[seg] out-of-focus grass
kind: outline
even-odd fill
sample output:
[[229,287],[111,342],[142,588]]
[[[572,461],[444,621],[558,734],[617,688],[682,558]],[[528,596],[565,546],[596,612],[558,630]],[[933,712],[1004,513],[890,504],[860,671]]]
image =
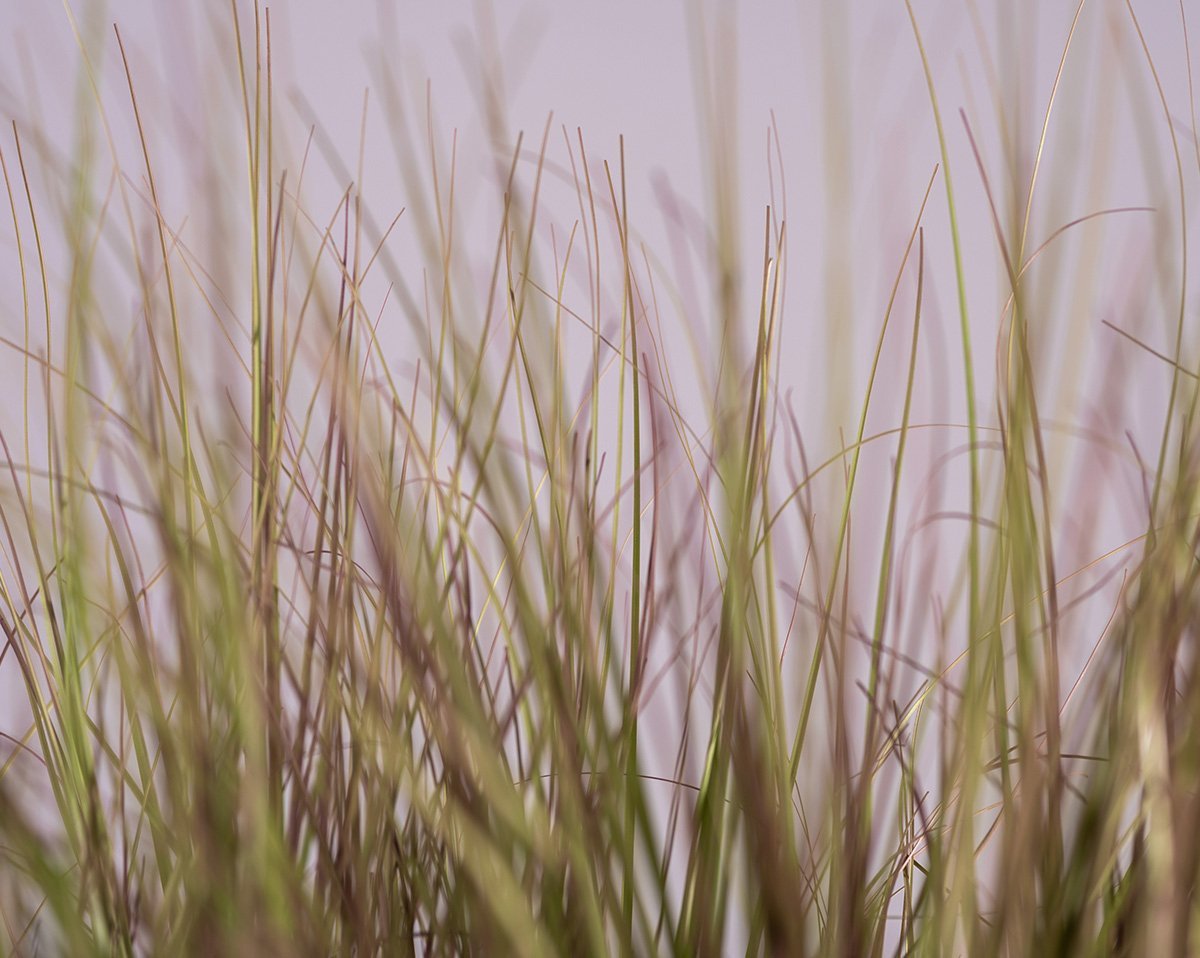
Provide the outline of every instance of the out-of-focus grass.
[[[223,270],[162,209],[135,61],[114,33],[137,142],[120,143],[87,60],[76,154],[64,160],[16,124],[1,153],[21,284],[5,293],[8,348],[24,359],[23,380],[3,386],[24,412],[20,442],[0,434],[7,485],[0,514],[0,614],[8,688],[24,694],[28,726],[3,730],[11,751],[0,772],[0,909],[5,954],[573,954],[1188,954],[1200,947],[1200,692],[1194,678],[1198,584],[1196,373],[1182,365],[1188,295],[1178,289],[1169,402],[1154,466],[1143,460],[1148,510],[1102,634],[1076,636],[1059,590],[1083,569],[1063,568],[1051,466],[1065,432],[1046,423],[1027,268],[1089,216],[1040,241],[1030,227],[1055,96],[1049,97],[1024,193],[1000,195],[963,113],[977,169],[951,168],[952,117],[941,109],[918,19],[909,8],[942,155],[923,196],[903,198],[912,226],[888,267],[894,277],[852,436],[812,463],[781,389],[787,223],[778,205],[766,208],[760,263],[744,268],[728,144],[713,136],[714,233],[707,250],[714,335],[697,338],[698,369],[662,323],[675,283],[636,237],[624,145],[600,162],[581,134],[547,127],[531,165],[520,141],[511,157],[488,283],[471,285],[456,225],[454,164],[429,143],[431,186],[409,218],[425,256],[424,294],[409,291],[388,245],[395,226],[353,184],[322,220],[302,200],[308,150],[292,155],[275,134],[269,13],[230,4],[246,172],[228,219],[249,235],[204,237],[217,256],[247,250],[244,269]],[[902,516],[915,431],[966,427],[968,534],[944,539],[962,578],[945,589],[957,606],[933,617],[905,606]],[[993,395],[978,392],[955,182],[982,181],[1007,283]],[[948,268],[957,284],[967,422],[950,425],[915,420],[927,278]],[[561,150],[579,211],[568,237],[541,230],[538,204],[550,150]],[[398,369],[379,327],[398,312],[412,323],[417,354]],[[122,334],[112,320],[126,309],[98,264],[117,261],[136,300],[136,328]],[[868,495],[884,502],[874,553],[855,552],[855,522]],[[1085,643],[1086,706],[1069,709],[1063,654]],[[227,342],[230,381],[205,382],[201,344]],[[880,412],[876,386],[883,368],[900,370],[901,402]],[[1186,147],[1173,135],[1186,276]],[[61,210],[39,206],[30,173],[65,183]],[[677,385],[692,376],[704,385],[706,410],[688,409]],[[950,236],[953,263],[927,257],[929,232]],[[833,508],[818,517],[812,487],[833,477]],[[868,475],[866,453],[889,447],[891,469]],[[851,567],[877,570],[869,589],[852,588]],[[93,173],[107,162],[118,172],[97,192]],[[949,222],[930,212],[943,190]]]

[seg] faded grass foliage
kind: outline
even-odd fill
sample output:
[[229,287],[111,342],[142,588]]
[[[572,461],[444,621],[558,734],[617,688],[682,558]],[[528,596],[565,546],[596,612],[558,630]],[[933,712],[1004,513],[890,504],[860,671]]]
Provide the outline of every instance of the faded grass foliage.
[[[42,131],[13,124],[0,147],[18,285],[3,290],[3,344],[22,372],[2,387],[24,430],[0,433],[0,681],[18,704],[0,756],[0,950],[17,955],[1191,954],[1200,949],[1200,745],[1197,372],[1189,366],[1188,179],[1200,171],[1200,147],[1160,77],[1132,4],[1113,10],[1154,94],[1146,122],[1169,130],[1169,209],[1092,209],[1051,230],[1037,213],[1057,95],[1085,3],[1079,2],[1033,132],[1032,174],[1023,180],[979,145],[990,114],[961,111],[937,85],[915,9],[904,48],[924,72],[940,157],[921,195],[892,197],[909,224],[903,242],[880,253],[890,280],[884,315],[857,317],[871,340],[852,424],[833,449],[805,444],[788,354],[809,340],[786,306],[789,235],[778,130],[769,133],[772,197],[738,209],[721,61],[700,70],[712,133],[710,226],[694,246],[704,271],[693,287],[642,241],[629,192],[637,156],[550,122],[535,136],[509,139],[497,105],[494,142],[506,142],[487,241],[456,210],[456,146],[427,115],[405,127],[385,75],[356,143],[290,142],[278,126],[270,10],[234,0],[214,16],[236,81],[225,140],[198,138],[198,163],[241,176],[192,201],[200,228],[188,224],[159,161],[138,58],[121,34],[64,18],[79,36],[79,106],[67,155]],[[1170,399],[1153,436],[1111,436],[1061,404],[1043,330],[1058,278],[1035,271],[1043,255],[1091,230],[1153,215],[1182,266],[1147,281],[1175,336],[1165,348],[1116,322],[1118,350],[1153,354]],[[1078,561],[1061,558],[1079,518],[1064,479],[1081,445],[1134,476],[1142,534]],[[971,309],[962,191],[981,193],[1005,286],[994,344]],[[934,275],[953,288],[954,418],[924,417],[928,291]],[[361,185],[369,115],[386,127],[414,191],[406,211],[380,209]],[[305,181],[318,157],[342,178],[337,203],[309,202]],[[573,197],[567,231],[543,225],[549,178]],[[121,69],[123,97],[102,95],[100,51]],[[761,221],[761,249],[740,248],[744,218]],[[924,534],[950,576],[932,584]],[[702,48],[722,26],[696,15]],[[936,233],[954,255],[934,260],[926,244]],[[969,142],[974,166],[957,161],[950,142]],[[930,477],[952,460],[955,489]],[[677,324],[699,298],[704,316]],[[920,533],[936,520],[961,531]]]

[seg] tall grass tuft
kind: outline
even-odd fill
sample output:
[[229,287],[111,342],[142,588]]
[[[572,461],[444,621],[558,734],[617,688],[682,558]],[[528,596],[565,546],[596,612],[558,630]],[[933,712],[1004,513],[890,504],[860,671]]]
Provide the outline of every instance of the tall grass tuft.
[[[886,309],[854,318],[862,377],[849,422],[829,422],[830,448],[803,429],[796,405],[824,401],[825,384],[795,387],[794,357],[821,341],[788,307],[789,247],[810,225],[788,220],[779,129],[767,133],[772,193],[764,204],[740,188],[731,63],[698,54],[710,216],[698,227],[667,190],[662,203],[700,277],[643,239],[652,211],[630,201],[642,171],[632,142],[597,144],[561,124],[509,139],[501,102],[488,103],[497,171],[486,228],[462,212],[457,140],[408,106],[386,69],[349,144],[314,122],[304,143],[289,141],[276,74],[272,10],[233,0],[212,18],[230,68],[229,109],[196,138],[194,159],[214,193],[191,196],[147,100],[149,66],[120,31],[74,20],[80,76],[69,151],[45,129],[14,123],[0,144],[14,282],[3,291],[2,345],[20,373],[0,388],[9,410],[0,433],[0,679],[6,697],[0,758],[0,953],[18,955],[1182,955],[1200,952],[1200,683],[1196,683],[1200,574],[1200,456],[1187,226],[1200,148],[1129,1],[1110,22],[1141,58],[1146,128],[1168,131],[1159,205],[1090,210],[1050,226],[1043,205],[1060,94],[1086,4],[1079,0],[1022,155],[997,82],[1001,150],[988,154],[989,115],[945,96],[917,4],[905,0],[906,50],[934,124],[924,191],[888,197],[905,230],[880,243]],[[1085,347],[1073,326],[1057,347],[1059,299],[1097,280],[1045,254],[1136,217],[1153,218],[1171,262],[1138,286],[1171,340],[1107,319],[1106,342],[1152,381],[1087,383],[1065,402],[1056,357]],[[382,122],[410,192],[401,211],[373,202],[363,171]],[[1169,397],[1144,434],[1108,435],[1099,412],[1142,387]],[[1105,517],[1079,513],[1133,501],[1138,533],[1094,548]],[[971,290],[980,256],[1002,277],[997,303]],[[725,23],[695,15],[696,49],[719,45]],[[955,290],[947,351],[935,295]],[[982,251],[964,238],[974,215],[995,243]],[[332,172],[336,196],[310,181],[318,164]],[[933,415],[943,380],[960,393]],[[741,242],[751,220],[762,245]]]

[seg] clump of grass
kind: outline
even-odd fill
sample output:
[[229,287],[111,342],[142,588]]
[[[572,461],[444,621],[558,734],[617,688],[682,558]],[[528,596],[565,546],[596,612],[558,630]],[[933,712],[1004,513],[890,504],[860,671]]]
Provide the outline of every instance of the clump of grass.
[[[519,137],[504,156],[487,278],[480,280],[457,205],[456,148],[438,141],[430,107],[423,157],[400,152],[415,185],[411,210],[384,214],[362,189],[367,109],[354,174],[323,214],[306,194],[312,149],[340,176],[345,152],[318,131],[297,151],[277,128],[270,11],[230,2],[227,41],[235,67],[240,201],[206,196],[225,232],[197,239],[170,210],[135,57],[120,37],[84,43],[76,149],[63,158],[39,132],[14,125],[0,152],[13,234],[20,338],[3,339],[22,364],[20,440],[0,432],[6,486],[0,508],[0,662],[22,705],[0,773],[0,909],[5,954],[1187,954],[1198,947],[1200,693],[1194,680],[1198,578],[1196,373],[1186,365],[1187,287],[1171,289],[1175,345],[1165,354],[1125,329],[1120,348],[1154,351],[1171,386],[1157,450],[1128,452],[1147,492],[1141,535],[1073,566],[1060,465],[1082,424],[1053,420],[1043,350],[1047,287],[1029,278],[1039,256],[1109,210],[1092,212],[1038,239],[1038,188],[1057,94],[1084,4],[1078,5],[1039,127],[1031,173],[1006,197],[965,112],[961,116],[976,168],[959,165],[916,13],[907,9],[936,124],[938,162],[922,195],[896,198],[910,218],[903,244],[888,250],[889,298],[872,329],[868,376],[851,432],[832,450],[810,450],[786,391],[788,216],[774,197],[763,212],[761,261],[744,267],[727,99],[711,94],[713,228],[700,245],[709,288],[688,291],[641,240],[628,188],[636,160],[548,122],[535,150]],[[978,176],[1005,281],[992,389],[981,375],[956,186]],[[966,422],[924,422],[918,415],[931,276],[955,282]],[[938,536],[933,557],[958,577],[931,595],[913,547],[926,495],[963,520],[964,536]],[[1187,277],[1186,154],[1132,5],[1127,7],[1179,172],[1177,252]],[[963,495],[918,487],[914,475],[939,469],[921,435],[966,434]],[[704,301],[712,334],[695,334],[691,367],[669,315],[690,298]],[[565,236],[544,209],[551,174],[569,187],[573,211]],[[96,48],[116,57],[125,85],[121,101],[104,96]],[[203,161],[223,171],[234,153],[213,137]],[[1108,601],[1099,635],[1075,611]],[[950,261],[934,260],[926,238],[949,242]],[[408,322],[402,361],[389,329]],[[1077,591],[1077,578],[1100,569],[1095,589]],[[772,133],[772,171],[782,171],[778,131]],[[716,60],[707,87],[729,89]]]

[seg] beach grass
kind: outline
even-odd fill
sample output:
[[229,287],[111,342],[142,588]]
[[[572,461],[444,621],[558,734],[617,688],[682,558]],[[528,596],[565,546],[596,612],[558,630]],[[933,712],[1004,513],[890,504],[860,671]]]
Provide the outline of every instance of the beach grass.
[[[3,292],[3,347],[21,372],[0,389],[19,431],[0,430],[0,676],[10,700],[0,755],[0,952],[16,955],[1184,955],[1200,951],[1200,683],[1194,682],[1200,591],[1200,456],[1186,218],[1200,150],[1161,77],[1131,2],[1118,20],[1147,82],[1146,123],[1165,132],[1165,207],[1089,210],[1049,230],[1040,211],[1059,89],[1086,4],[1078,3],[1035,119],[1028,176],[984,148],[980,120],[940,89],[918,11],[906,1],[905,54],[922,74],[935,131],[923,191],[891,197],[906,225],[902,239],[869,251],[888,289],[882,314],[860,315],[863,379],[832,447],[805,436],[793,403],[825,401],[788,377],[796,349],[821,348],[785,296],[792,224],[779,197],[740,199],[720,61],[707,64],[709,214],[693,290],[643,239],[629,186],[640,174],[633,150],[558,124],[506,141],[487,236],[461,221],[454,140],[420,130],[406,208],[376,207],[361,182],[368,110],[358,143],[289,142],[281,128],[270,9],[234,0],[220,14],[238,115],[202,147],[240,179],[196,201],[198,222],[226,224],[212,236],[170,214],[138,57],[120,31],[79,24],[79,104],[71,153],[59,154],[41,130],[14,123],[0,141],[14,284]],[[1104,335],[1150,382],[1087,381],[1065,421],[1048,336],[1056,295],[1098,279],[1037,270],[1043,254],[1123,216],[1155,217],[1175,265],[1147,278],[1146,307],[1171,344],[1116,321]],[[982,208],[1002,291],[982,334],[963,219]],[[1079,411],[1159,389],[1166,411],[1144,435],[1107,435]],[[931,287],[954,291],[944,370],[930,369]],[[1138,514],[1136,535],[1099,547],[1078,529],[1104,526],[1096,505]],[[305,198],[315,156],[346,174],[332,205]],[[544,192],[552,174],[573,203],[566,230],[547,225]],[[121,99],[102,94],[100,48],[126,81]],[[945,418],[927,414],[942,379],[958,388]],[[399,128],[384,90],[373,121]],[[760,224],[761,248],[743,248],[745,221]],[[698,18],[702,47],[721,26]]]

